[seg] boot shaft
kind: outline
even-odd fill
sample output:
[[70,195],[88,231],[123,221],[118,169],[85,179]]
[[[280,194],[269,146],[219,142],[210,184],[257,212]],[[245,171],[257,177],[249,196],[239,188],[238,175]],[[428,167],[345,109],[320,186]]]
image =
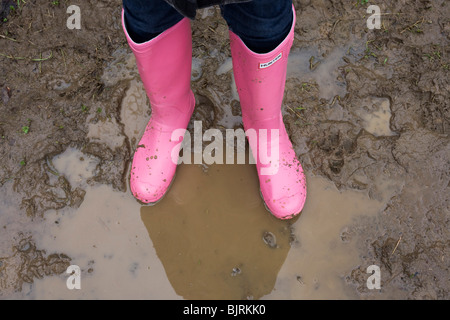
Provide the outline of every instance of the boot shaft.
[[176,118],[192,112],[191,108],[193,97],[190,84],[191,79],[192,57],[192,36],[190,22],[186,17],[175,25],[149,41],[142,43],[137,43],[133,41],[126,30],[125,17],[124,11],[122,13],[122,23],[124,32],[128,43],[135,56],[139,73],[150,102],[153,117],[162,124],[168,124],[169,126],[184,127],[185,118],[178,124]]
[[279,124],[279,120],[281,116],[281,107],[284,95],[288,58],[291,47],[293,43],[295,22],[295,10],[293,10],[293,22],[289,34],[275,49],[268,53],[260,54],[251,51],[237,35],[230,31],[230,45],[233,61],[233,71],[237,89],[239,95],[242,112],[244,127],[249,128],[256,126],[259,121],[267,122],[265,127],[276,128]]

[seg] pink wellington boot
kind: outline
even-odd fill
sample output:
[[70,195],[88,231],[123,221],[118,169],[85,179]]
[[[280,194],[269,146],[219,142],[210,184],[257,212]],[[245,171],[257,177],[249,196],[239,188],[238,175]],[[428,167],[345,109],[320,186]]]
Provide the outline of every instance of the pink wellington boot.
[[[296,156],[283,121],[281,109],[285,86],[288,57],[294,39],[295,11],[293,7],[293,23],[290,32],[283,42],[275,49],[269,53],[259,54],[251,51],[236,34],[230,31],[230,42],[235,80],[240,100],[243,122],[258,172],[261,193],[267,209],[276,217],[282,219],[289,219],[302,211],[306,198],[306,181],[302,167]],[[256,139],[252,136],[249,131],[256,133]]]
[[128,43],[136,58],[137,67],[145,89],[150,101],[152,113],[148,124],[134,154],[131,171],[130,186],[133,195],[142,202],[148,204],[154,204],[162,198],[168,189],[173,179],[176,169],[180,146],[183,136],[178,134],[175,140],[170,139],[174,130],[179,129],[186,130],[194,108],[195,102],[194,95],[190,87],[192,58],[192,39],[190,21],[186,18],[156,37],[147,42],[138,44],[131,39],[126,29],[124,21],[124,12],[122,12],[122,24]]

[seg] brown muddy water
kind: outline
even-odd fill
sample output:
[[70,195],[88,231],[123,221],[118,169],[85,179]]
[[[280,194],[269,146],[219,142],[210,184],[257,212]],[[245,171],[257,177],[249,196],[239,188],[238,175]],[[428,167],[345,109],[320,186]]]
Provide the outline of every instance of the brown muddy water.
[[[307,176],[308,198],[302,214],[290,221],[277,220],[265,209],[259,191],[255,167],[251,164],[219,165],[180,164],[173,184],[164,199],[155,206],[141,206],[128,191],[129,162],[152,111],[120,25],[121,1],[96,2],[79,0],[83,27],[79,30],[66,29],[67,11],[63,2],[20,1],[2,0],[0,13],[0,299],[381,299],[449,299],[450,286],[450,209],[449,200],[450,173],[449,42],[449,1],[388,1],[380,2],[382,25],[380,30],[367,30],[367,5],[359,1],[294,0],[297,16],[294,43],[290,54],[282,112],[288,133]],[[203,130],[242,128],[239,100],[234,82],[227,27],[217,7],[201,10],[192,25],[193,38],[192,85],[197,104],[188,129],[191,135],[196,121],[200,121]],[[81,267],[81,289],[68,290],[66,269],[72,264]],[[380,266],[381,289],[368,288],[368,266]]]
[[[358,262],[359,254],[354,241],[346,235],[346,226],[359,216],[376,216],[386,206],[386,201],[394,190],[394,183],[386,182],[383,186],[384,197],[383,201],[371,200],[364,192],[352,191],[339,192],[327,179],[308,175],[310,196],[300,217],[287,221],[277,220],[267,211],[260,196],[255,166],[250,164],[220,165],[181,164],[168,194],[155,206],[140,206],[129,193],[118,192],[107,186],[90,187],[85,183],[94,173],[97,161],[73,148],[52,159],[55,170],[66,177],[72,185],[86,188],[83,204],[76,210],[68,209],[48,212],[45,219],[38,228],[30,230],[36,245],[50,251],[63,252],[72,258],[70,263],[81,267],[81,290],[69,290],[66,285],[67,274],[37,279],[31,287],[26,287],[18,297],[30,299],[292,299],[313,299],[318,298],[343,299],[356,297],[345,285],[344,276]],[[7,214],[2,216],[2,225],[11,225],[15,217]]]

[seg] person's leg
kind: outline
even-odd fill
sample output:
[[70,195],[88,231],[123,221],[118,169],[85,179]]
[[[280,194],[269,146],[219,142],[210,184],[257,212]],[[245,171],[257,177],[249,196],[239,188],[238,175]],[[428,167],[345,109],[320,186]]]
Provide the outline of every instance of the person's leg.
[[[281,109],[285,86],[288,57],[294,38],[295,12],[291,1],[279,0],[275,1],[261,0],[254,0],[253,2],[233,5],[233,11],[226,4],[223,8],[223,14],[230,27],[230,43],[235,81],[240,100],[244,129],[248,134],[249,142],[258,172],[261,193],[267,208],[275,216],[282,219],[288,219],[300,213],[303,208],[306,198],[306,182],[302,167],[296,156],[284,124]],[[284,13],[289,5],[289,17]]]
[[183,16],[176,10],[166,2],[163,0],[123,0],[124,19],[126,28],[131,39],[137,43],[142,43],[150,40],[171,27],[183,19]]
[[[151,116],[144,133],[133,156],[130,177],[130,188],[134,196],[143,203],[151,204],[160,200],[166,193],[175,174],[180,146],[195,105],[194,95],[190,87],[192,59],[192,39],[190,21],[186,18],[178,20],[179,14],[169,14],[167,19],[170,23],[166,24],[163,13],[157,12],[160,8],[156,4],[163,4],[163,0],[144,1],[138,0],[125,0],[126,4],[141,4],[143,7],[135,7],[130,13],[132,24],[127,19],[125,8],[122,13],[122,25],[128,43],[135,56],[139,73],[150,102]],[[136,35],[130,35],[130,26],[137,27],[133,30],[148,31],[139,34],[143,37],[142,42],[136,42]],[[143,11],[154,17],[148,22],[151,28],[145,25],[146,17],[137,18]],[[179,134],[175,137],[171,136],[175,132]],[[155,37],[152,33],[159,33]]]
[[266,53],[276,48],[286,37],[291,29],[292,21],[292,0],[252,0],[254,1],[235,4],[230,4],[221,6],[222,14],[231,31],[239,37],[247,46],[252,51],[258,53]]

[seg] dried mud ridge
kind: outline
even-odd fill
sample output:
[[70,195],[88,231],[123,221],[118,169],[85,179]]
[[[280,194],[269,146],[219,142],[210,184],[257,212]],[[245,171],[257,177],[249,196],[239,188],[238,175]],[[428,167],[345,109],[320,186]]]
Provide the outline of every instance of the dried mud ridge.
[[[325,62],[336,49],[344,50],[335,81],[346,93],[322,99],[321,94],[326,88],[311,80],[292,77],[287,80],[283,112],[287,128],[302,163],[307,171],[327,177],[339,187],[366,190],[372,198],[383,198],[379,182],[395,181],[395,191],[383,212],[375,218],[360,219],[342,232],[342,241],[356,236],[365,255],[361,257],[361,265],[343,277],[363,299],[380,296],[365,287],[365,265],[377,264],[382,268],[382,297],[417,299],[448,299],[450,254],[448,186],[449,182],[449,52],[450,10],[447,1],[385,1],[379,4],[383,13],[381,30],[366,29],[366,6],[357,1],[294,1],[297,11],[296,35],[293,50],[315,50],[318,54],[311,56],[311,69]],[[129,84],[127,79],[106,85],[102,78],[105,67],[114,60],[112,54],[121,48],[128,50],[120,25],[121,1],[80,1],[78,5],[82,8],[82,29],[77,31],[66,29],[66,5],[49,2],[44,4],[31,0],[25,3],[2,0],[0,10],[0,188],[8,191],[8,202],[17,205],[17,215],[25,216],[29,223],[38,223],[48,210],[79,206],[83,202],[84,190],[74,187],[52,167],[51,159],[71,146],[100,160],[90,184],[108,184],[117,190],[127,192],[127,171],[135,143],[125,136],[120,115],[121,103]],[[240,116],[239,102],[230,99],[230,72],[217,75],[216,70],[229,56],[228,30],[217,11],[193,22],[194,59],[202,59],[202,72],[192,84],[198,103],[192,120],[202,120],[204,129],[218,127],[226,105],[234,116]],[[64,272],[71,259],[62,253],[49,253],[37,248],[28,234],[8,234],[8,226],[1,226],[4,231],[0,256],[0,296],[8,297],[11,292],[20,291],[23,283],[32,283],[34,278]],[[359,113],[370,99],[386,99],[389,103],[391,115],[389,127],[393,135],[377,136],[367,131]],[[115,149],[87,138],[89,124],[114,118],[125,137],[123,144]]]

